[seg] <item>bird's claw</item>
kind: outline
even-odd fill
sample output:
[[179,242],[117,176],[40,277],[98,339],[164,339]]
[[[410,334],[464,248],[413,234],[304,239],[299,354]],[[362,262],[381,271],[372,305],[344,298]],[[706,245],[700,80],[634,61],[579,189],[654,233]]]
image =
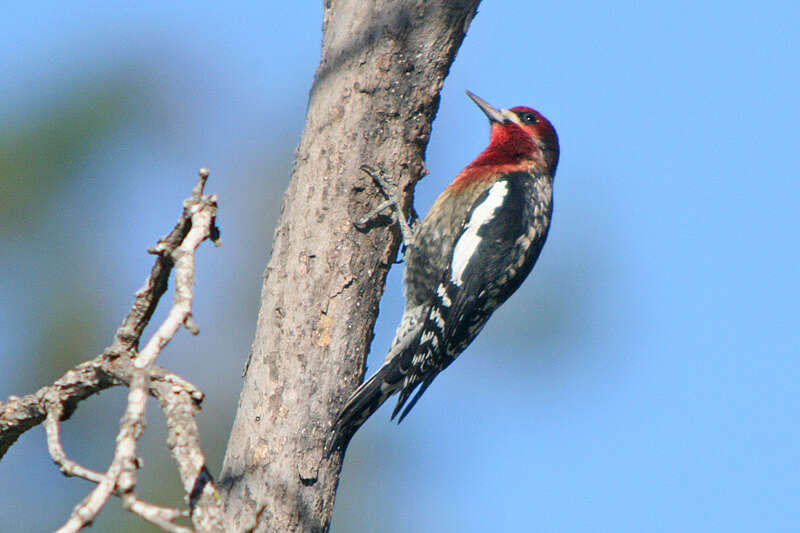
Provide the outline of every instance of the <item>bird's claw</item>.
[[370,177],[379,187],[387,198],[392,199],[393,195],[397,200],[397,188],[383,179],[383,170],[379,171],[368,165],[364,164],[359,167],[361,171]]
[[361,231],[365,231],[371,222],[381,214],[381,212],[391,207],[397,210],[391,214],[391,218],[400,226],[405,248],[413,243],[413,231],[400,207],[401,203],[400,199],[399,188],[386,181],[383,177],[383,170],[377,170],[373,167],[365,164],[358,168],[372,179],[387,199],[366,215],[357,220],[353,221],[353,225]]
[[352,221],[353,226],[360,231],[367,231],[369,223],[373,220],[372,218],[365,216],[358,219]]

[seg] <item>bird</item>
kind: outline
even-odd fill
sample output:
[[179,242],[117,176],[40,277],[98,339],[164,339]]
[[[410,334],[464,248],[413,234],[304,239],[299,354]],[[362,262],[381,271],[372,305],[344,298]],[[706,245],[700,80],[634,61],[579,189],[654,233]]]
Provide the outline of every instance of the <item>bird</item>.
[[[399,194],[371,167],[362,165],[362,170],[376,181],[389,197],[376,211],[393,207],[394,219],[400,226],[405,248],[404,263],[405,309],[391,346],[381,367],[351,394],[333,425],[328,450],[344,447],[360,426],[393,394],[400,394],[390,419],[403,420],[435,378],[457,358],[476,337],[494,311],[516,291],[533,268],[548,235],[553,207],[553,184],[559,157],[558,137],[552,123],[539,112],[529,107],[495,108],[473,93],[465,91],[488,118],[490,125],[489,145],[460,172],[438,197],[425,217],[411,226],[400,209]],[[368,215],[355,225],[362,229],[373,215]]]

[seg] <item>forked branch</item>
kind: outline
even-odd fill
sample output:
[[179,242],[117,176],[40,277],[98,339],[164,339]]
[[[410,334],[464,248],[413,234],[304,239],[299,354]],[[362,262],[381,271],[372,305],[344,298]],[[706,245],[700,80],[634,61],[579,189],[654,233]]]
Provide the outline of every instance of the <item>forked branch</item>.
[[[182,214],[173,230],[148,251],[158,256],[144,287],[137,291],[131,310],[117,331],[112,344],[100,355],[75,367],[51,385],[24,397],[12,397],[0,410],[0,459],[21,433],[41,423],[45,426],[49,453],[61,472],[97,483],[97,487],[76,506],[59,532],[75,532],[92,523],[112,494],[120,497],[125,508],[164,530],[172,532],[189,532],[193,530],[175,523],[181,517],[190,516],[196,531],[222,531],[220,499],[206,468],[195,417],[204,396],[192,384],[154,364],[161,351],[183,325],[193,334],[199,333],[192,316],[195,251],[206,238],[219,245],[219,231],[215,224],[217,196],[202,194],[209,174],[207,169],[201,169],[191,197],[184,201]],[[95,472],[68,458],[60,441],[60,422],[69,418],[81,400],[115,384],[130,387],[126,409],[121,420],[113,459],[105,472]],[[138,440],[144,428],[144,414],[148,395],[157,398],[166,417],[168,430],[167,443],[176,462],[189,503],[189,510],[172,509],[145,502],[135,496]],[[142,333],[167,287],[170,271],[175,268],[175,296],[170,313],[140,353],[137,349]]]

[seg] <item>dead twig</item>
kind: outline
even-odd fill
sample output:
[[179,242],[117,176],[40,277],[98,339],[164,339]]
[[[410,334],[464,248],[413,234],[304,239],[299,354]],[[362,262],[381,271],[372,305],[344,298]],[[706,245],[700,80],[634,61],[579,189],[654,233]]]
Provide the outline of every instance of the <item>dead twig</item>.
[[[49,453],[64,475],[81,477],[98,484],[93,491],[76,505],[59,532],[75,532],[90,524],[113,494],[121,498],[125,508],[166,531],[186,533],[192,530],[174,523],[180,517],[190,515],[197,531],[222,531],[220,500],[206,467],[195,416],[204,395],[187,381],[154,365],[158,356],[183,325],[194,334],[199,333],[192,316],[195,251],[206,238],[219,244],[219,232],[215,223],[217,200],[215,196],[202,194],[209,171],[201,169],[191,197],[184,202],[182,214],[173,231],[148,251],[158,256],[150,275],[136,295],[130,312],[116,332],[113,343],[101,355],[72,369],[53,384],[25,397],[12,397],[0,410],[0,458],[22,432],[44,422]],[[60,441],[60,421],[68,419],[81,400],[108,387],[122,384],[130,387],[125,413],[121,419],[114,456],[105,473],[95,472],[68,458]],[[167,419],[168,432],[167,443],[177,464],[190,506],[190,512],[154,505],[135,497],[138,440],[144,428],[144,415],[148,394],[158,399]],[[166,288],[170,271],[175,268],[175,298],[168,316],[140,353],[136,353],[142,333]]]

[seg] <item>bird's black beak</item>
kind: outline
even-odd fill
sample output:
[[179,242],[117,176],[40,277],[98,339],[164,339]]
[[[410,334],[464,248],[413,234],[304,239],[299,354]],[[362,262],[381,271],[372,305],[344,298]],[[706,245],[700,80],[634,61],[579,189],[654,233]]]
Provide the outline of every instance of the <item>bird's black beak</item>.
[[478,106],[486,115],[491,122],[495,122],[502,123],[508,121],[507,117],[502,112],[502,111],[495,108],[479,97],[468,90],[467,89],[466,93]]

